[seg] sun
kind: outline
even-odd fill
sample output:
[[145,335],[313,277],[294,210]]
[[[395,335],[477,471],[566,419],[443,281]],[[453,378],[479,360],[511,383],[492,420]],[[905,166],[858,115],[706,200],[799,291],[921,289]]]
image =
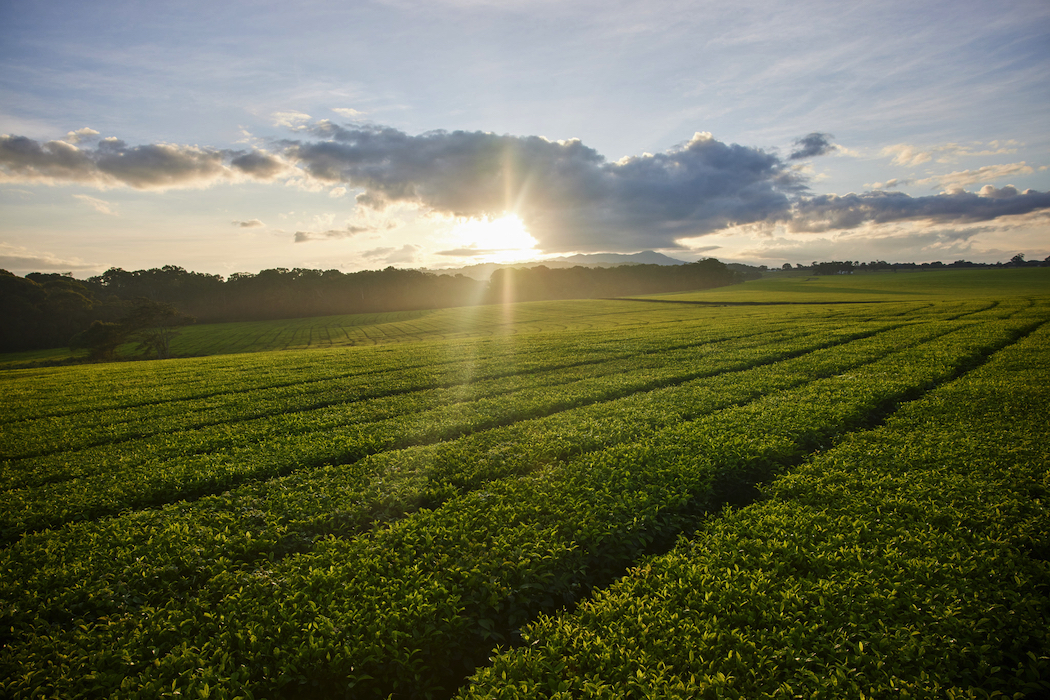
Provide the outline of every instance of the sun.
[[523,222],[517,215],[507,214],[498,218],[464,219],[457,222],[450,232],[456,244],[478,262],[489,262],[504,263],[521,261],[536,257],[541,252],[535,248],[539,242],[528,232]]

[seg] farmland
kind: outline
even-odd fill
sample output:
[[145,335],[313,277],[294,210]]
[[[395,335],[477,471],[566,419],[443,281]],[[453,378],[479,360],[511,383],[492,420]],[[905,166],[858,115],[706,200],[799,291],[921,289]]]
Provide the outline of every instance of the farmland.
[[[0,372],[0,458],[1,679],[4,697],[230,698],[433,697],[980,697],[1045,692],[1050,675],[1050,516],[1046,500],[1050,480],[1050,276],[1037,268],[810,280],[778,279],[650,301],[606,300],[526,303],[392,314],[186,328],[175,360],[11,369]],[[781,306],[707,306],[696,302],[803,301]]]

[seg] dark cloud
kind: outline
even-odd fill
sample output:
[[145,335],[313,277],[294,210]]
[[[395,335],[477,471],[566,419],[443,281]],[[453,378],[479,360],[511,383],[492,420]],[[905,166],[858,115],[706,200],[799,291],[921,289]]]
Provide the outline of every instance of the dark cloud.
[[[286,167],[277,157],[258,151],[247,153],[168,144],[153,144],[129,146],[122,140],[114,138],[101,139],[93,148],[83,148],[65,141],[40,142],[26,137],[2,135],[0,139],[0,178],[12,181],[74,182],[102,187],[125,186],[137,189],[159,189],[206,186],[220,180],[234,178],[237,174],[258,179],[270,179]],[[91,130],[83,129],[70,134],[85,134]],[[70,139],[79,142],[84,139]]]
[[71,144],[61,141],[53,141],[41,143],[23,136],[1,135],[0,140],[0,170],[10,180],[52,179],[77,182],[88,182],[98,177],[95,166],[88,154]]
[[805,136],[794,141],[795,150],[790,154],[789,159],[794,160],[809,158],[824,155],[836,149],[836,146],[831,143],[832,135],[818,132],[813,132]]
[[[1050,194],[987,186],[977,194],[957,189],[936,196],[912,197],[900,192],[875,191],[862,194],[809,196],[808,180],[790,161],[822,154],[834,149],[830,135],[814,132],[795,141],[796,148],[787,159],[760,149],[719,142],[704,132],[662,153],[625,158],[612,162],[579,140],[551,141],[543,137],[499,135],[485,132],[435,131],[414,136],[379,124],[344,127],[325,121],[302,127],[303,140],[279,142],[272,150],[233,151],[164,144],[130,146],[116,138],[98,139],[90,128],[71,133],[68,141],[39,142],[22,136],[0,136],[0,181],[70,182],[149,189],[201,186],[245,179],[269,180],[289,172],[304,180],[356,189],[357,224],[340,229],[295,232],[296,242],[346,238],[382,229],[373,213],[393,204],[408,204],[441,216],[497,218],[508,212],[518,215],[543,252],[623,252],[680,246],[679,240],[716,232],[735,225],[785,223],[795,231],[823,231],[898,221],[973,222],[1050,209]],[[951,175],[963,185],[975,178],[968,171]],[[1018,173],[1023,163],[1007,166]]]
[[879,191],[864,194],[826,195],[799,200],[789,228],[796,231],[821,232],[836,229],[851,229],[868,222],[879,224],[910,220],[927,220],[937,223],[964,223],[986,221],[1006,216],[1027,214],[1036,211],[1050,208],[1050,193],[1030,190],[1020,193],[1010,185],[1000,189],[988,185],[978,193],[958,191],[923,197],[912,197],[903,193]]
[[792,204],[789,195],[804,191],[803,180],[772,153],[720,142],[703,133],[667,152],[610,162],[578,140],[552,142],[539,136],[519,137],[481,132],[429,132],[414,137],[392,128],[375,126],[348,129],[329,123],[316,125],[314,133],[328,140],[288,143],[285,155],[319,181],[344,183],[364,190],[357,203],[379,209],[391,202],[412,203],[439,214],[472,217],[497,217],[506,212],[517,213],[544,250],[636,250],[640,247],[672,247],[676,238],[701,235],[732,225],[786,217]]
[[241,172],[259,179],[270,179],[287,169],[287,164],[271,154],[257,150],[248,153],[237,155],[231,159],[230,165]]

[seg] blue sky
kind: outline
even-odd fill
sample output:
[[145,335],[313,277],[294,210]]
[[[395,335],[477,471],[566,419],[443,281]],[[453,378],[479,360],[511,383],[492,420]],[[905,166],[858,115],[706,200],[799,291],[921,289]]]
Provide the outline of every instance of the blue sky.
[[774,266],[817,260],[1005,261],[1019,251],[1039,260],[1050,254],[1050,6],[1044,0],[1015,2],[588,2],[451,0],[364,2],[83,2],[2,0],[0,18],[0,267],[14,272],[69,271],[82,278],[115,266],[133,270],[170,264],[223,275],[275,267],[372,269],[389,265],[436,268],[569,254],[655,249],[686,261],[706,257]]

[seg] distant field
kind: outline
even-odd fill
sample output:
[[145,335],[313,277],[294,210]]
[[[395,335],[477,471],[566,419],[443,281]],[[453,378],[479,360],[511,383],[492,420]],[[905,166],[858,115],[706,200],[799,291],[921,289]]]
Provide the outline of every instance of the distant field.
[[[695,317],[693,312],[661,310],[655,317],[653,307],[640,308],[633,303],[596,300],[557,301],[373,314],[342,315],[271,321],[198,325],[186,327],[172,345],[173,355],[182,357],[278,350],[314,349],[467,338],[561,330],[583,330],[604,326],[634,327]],[[1050,267],[998,270],[957,270],[800,277],[775,275],[731,287],[637,298],[677,301],[775,303],[808,303],[973,298],[994,294],[999,297],[1050,295]],[[48,365],[69,360],[73,356],[66,347],[53,350],[0,354],[0,369]],[[134,345],[127,345],[121,352],[133,356]]]
[[937,271],[857,273],[851,275],[799,276],[774,274],[738,285],[695,292],[688,292],[648,297],[675,300],[756,302],[876,301],[957,298],[980,298],[992,293],[1001,297],[1050,295],[1050,268],[1021,268],[1014,269],[942,270]]

